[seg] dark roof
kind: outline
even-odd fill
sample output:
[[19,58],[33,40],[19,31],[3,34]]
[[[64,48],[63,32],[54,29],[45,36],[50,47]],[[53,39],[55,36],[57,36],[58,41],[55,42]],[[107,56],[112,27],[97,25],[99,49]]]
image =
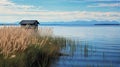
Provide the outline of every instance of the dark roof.
[[40,23],[36,20],[23,20],[19,23],[22,24],[32,24],[37,23],[38,24]]

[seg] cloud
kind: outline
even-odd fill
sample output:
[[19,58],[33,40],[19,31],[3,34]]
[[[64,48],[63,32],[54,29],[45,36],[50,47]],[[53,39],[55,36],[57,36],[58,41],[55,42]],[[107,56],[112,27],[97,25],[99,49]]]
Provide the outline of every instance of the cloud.
[[[97,20],[102,21],[100,20],[114,21],[112,20],[116,21],[120,21],[120,13],[118,12],[96,12],[80,11],[52,11],[42,10],[40,6],[39,8],[31,5],[19,5],[8,0],[1,0],[0,3],[1,3],[0,6],[0,22],[13,22],[20,21],[24,19],[32,19],[39,20],[41,22],[47,22],[51,21],[49,22],[59,21],[57,22],[61,21],[65,21],[63,22],[70,21],[74,21],[83,20],[87,21],[92,20]],[[34,10],[36,11],[33,11]]]
[[66,1],[75,3],[88,2],[98,3],[102,2],[103,3],[115,2],[117,2],[115,3],[120,2],[119,0],[63,0],[61,1]]
[[114,3],[110,4],[100,3],[96,5],[90,5],[87,7],[120,7],[120,3]]
[[0,3],[0,5],[14,5],[14,3],[10,2],[12,1],[6,0],[1,0]]
[[104,21],[102,20],[113,21],[120,21],[119,16],[120,18],[120,16],[119,12],[94,12],[80,11],[67,11],[69,12],[65,11],[67,12],[63,11],[59,12],[52,11],[48,11],[34,12],[29,11],[31,12],[26,12],[22,11],[24,12],[14,12],[13,14],[9,13],[8,13],[7,17],[6,15],[4,16],[0,16],[1,19],[0,20],[4,22],[9,22],[20,21],[24,19],[34,19],[38,20],[42,22],[48,22],[61,21],[65,21],[63,22],[70,21],[84,20],[87,21],[91,20],[95,20],[102,21],[100,20]]
[[27,11],[33,9],[37,10],[41,9],[40,5],[39,7],[36,7],[32,5],[20,5],[13,2],[9,0],[1,0],[0,3],[0,10],[3,11],[2,9],[4,9],[8,11],[11,10],[9,11],[14,11],[12,10],[17,11]]

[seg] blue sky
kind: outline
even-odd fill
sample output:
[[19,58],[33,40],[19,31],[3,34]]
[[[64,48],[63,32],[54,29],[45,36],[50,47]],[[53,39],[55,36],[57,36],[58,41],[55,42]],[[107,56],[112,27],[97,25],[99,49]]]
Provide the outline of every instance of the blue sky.
[[[108,0],[103,1],[89,0],[14,0],[12,1],[18,4],[25,5],[32,5],[38,7],[42,7],[40,8],[44,10],[57,11],[100,11],[104,12],[109,11],[120,11],[120,9],[117,8],[120,8],[120,5],[115,7],[114,7],[113,3],[114,4],[116,4],[120,3],[120,1],[116,0],[112,0],[106,1]],[[108,6],[104,7],[98,7],[100,8],[96,7],[101,4],[111,5],[109,4],[113,5],[113,7]]]
[[120,0],[1,0],[0,3],[0,22],[13,22],[20,21],[24,19],[28,20],[31,19],[39,20],[41,22],[58,22],[62,21],[66,22],[71,21],[82,21],[80,20],[89,21],[93,20],[102,21],[116,21],[120,22]]

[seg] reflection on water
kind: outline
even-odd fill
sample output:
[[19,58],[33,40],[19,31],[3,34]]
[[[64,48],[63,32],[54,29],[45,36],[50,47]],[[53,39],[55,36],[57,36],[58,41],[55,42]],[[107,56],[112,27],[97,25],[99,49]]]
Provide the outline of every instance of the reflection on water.
[[119,42],[120,38],[120,28],[118,27],[93,27],[95,28],[91,27],[81,27],[77,28],[67,27],[53,27],[55,28],[54,31],[55,35],[68,36],[73,40],[75,41],[73,42],[72,43],[72,44],[66,41],[66,48],[65,46],[62,50],[61,48],[61,53],[70,54],[67,56],[60,56],[58,60],[53,64],[52,63],[51,67],[120,67],[120,40]]
[[85,45],[84,48],[84,57],[88,57],[88,45]]
[[106,47],[102,48],[96,46],[96,42],[95,44],[89,43],[88,43],[85,41],[81,41],[79,42],[76,43],[76,41],[73,46],[72,44],[70,45],[71,44],[66,45],[66,48],[62,49],[61,52],[69,55],[67,56],[60,56],[59,59],[50,67],[67,67],[65,66],[72,67],[119,67],[120,65],[120,59],[119,61],[120,57],[120,53],[119,51],[120,49],[117,49],[120,48],[119,44],[118,46],[117,44],[118,47],[116,50],[116,48],[112,48],[110,45],[110,47]]

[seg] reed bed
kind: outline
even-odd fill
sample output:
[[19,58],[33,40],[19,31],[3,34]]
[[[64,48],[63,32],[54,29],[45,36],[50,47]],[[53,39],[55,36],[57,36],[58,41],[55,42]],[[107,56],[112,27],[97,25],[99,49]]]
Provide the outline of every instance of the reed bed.
[[44,36],[53,36],[53,28],[49,27],[39,27],[38,31],[39,35]]
[[0,28],[0,45],[1,53],[6,57],[7,57],[12,54],[18,51],[20,51],[20,52],[25,50],[30,43],[32,43],[31,39],[33,39],[31,36],[32,31],[23,29],[24,28],[20,28],[8,27],[2,27],[4,28]]
[[[48,28],[44,29],[41,29],[37,32],[33,31],[35,30],[30,29],[26,29],[18,27],[3,27],[1,28],[0,29],[0,60],[1,58],[0,63],[0,67],[42,67],[46,67],[51,57],[54,57],[58,55],[60,50],[66,43],[66,39],[58,37],[51,37],[52,33],[52,30]],[[46,32],[45,36],[41,35],[42,31]],[[51,35],[46,35],[49,33]],[[16,65],[17,63],[17,66]]]

